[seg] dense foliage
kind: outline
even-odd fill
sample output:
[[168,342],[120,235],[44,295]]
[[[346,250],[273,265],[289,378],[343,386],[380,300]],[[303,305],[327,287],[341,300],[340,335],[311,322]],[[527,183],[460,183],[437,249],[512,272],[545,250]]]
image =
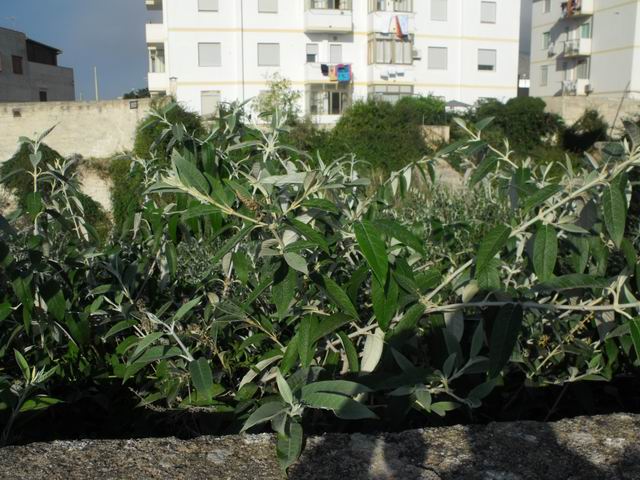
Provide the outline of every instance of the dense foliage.
[[[304,430],[338,419],[400,425],[411,416],[443,417],[457,411],[474,412],[491,396],[513,402],[512,388],[564,386],[577,382],[604,381],[635,373],[640,365],[639,273],[637,228],[627,214],[630,191],[629,172],[640,166],[640,130],[629,124],[629,141],[618,148],[619,155],[576,167],[569,163],[556,166],[562,174],[550,176],[551,167],[520,159],[485,142],[483,134],[490,120],[458,125],[468,136],[425,160],[420,157],[390,175],[377,189],[371,189],[356,155],[310,163],[306,154],[280,142],[286,126],[275,114],[269,131],[254,130],[240,122],[241,111],[228,112],[208,135],[171,124],[165,108],[155,113],[171,155],[169,166],[153,157],[140,163],[145,201],[129,213],[127,239],[100,246],[80,210],[73,181],[40,161],[41,141],[26,141],[34,180],[25,211],[0,221],[0,407],[6,440],[22,414],[47,407],[117,380],[130,388],[144,407],[183,409],[196,406],[227,416],[227,431],[249,430],[267,423],[278,435],[277,454],[285,469],[296,460],[303,446]],[[434,178],[434,162],[455,156],[467,172],[466,200],[439,213],[446,199],[436,185],[430,194],[423,191]]]

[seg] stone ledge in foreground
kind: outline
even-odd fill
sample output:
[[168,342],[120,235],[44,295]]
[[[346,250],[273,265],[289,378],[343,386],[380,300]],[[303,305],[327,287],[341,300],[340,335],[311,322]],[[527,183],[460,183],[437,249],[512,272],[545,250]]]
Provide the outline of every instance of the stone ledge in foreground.
[[[616,414],[607,416],[575,418],[554,423],[521,422],[418,430],[373,436],[357,434],[331,434],[309,439],[303,458],[290,472],[292,479],[343,480],[375,479],[476,480],[596,480],[611,479],[640,480],[640,415]],[[98,479],[163,479],[274,480],[283,478],[275,457],[273,436],[264,434],[248,436],[202,437],[187,441],[170,438],[165,439],[62,441],[0,449],[0,479],[54,480]]]

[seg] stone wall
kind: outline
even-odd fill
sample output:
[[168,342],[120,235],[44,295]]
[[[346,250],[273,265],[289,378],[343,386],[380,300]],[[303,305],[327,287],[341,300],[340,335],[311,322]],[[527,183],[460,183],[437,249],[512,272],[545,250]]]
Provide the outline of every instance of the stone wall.
[[18,138],[24,136],[32,138],[51,127],[57,125],[45,142],[63,155],[79,154],[87,158],[92,157],[103,158],[132,148],[137,124],[148,114],[151,102],[148,98],[134,101],[120,100],[92,102],[4,103],[0,103],[0,162],[7,160],[16,152]]
[[555,97],[541,97],[547,103],[547,111],[558,114],[563,117],[567,125],[571,125],[580,118],[587,109],[597,109],[611,127],[613,125],[615,130],[622,128],[622,121],[626,119],[640,115],[640,100],[625,98],[624,100],[620,97],[616,98],[612,98],[596,96],[559,96]]

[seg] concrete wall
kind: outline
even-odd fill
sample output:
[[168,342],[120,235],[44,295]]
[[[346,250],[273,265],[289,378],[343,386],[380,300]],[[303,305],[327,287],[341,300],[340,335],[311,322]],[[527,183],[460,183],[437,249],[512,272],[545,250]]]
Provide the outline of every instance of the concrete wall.
[[18,137],[23,136],[32,138],[51,127],[57,125],[45,142],[63,155],[79,154],[85,157],[107,157],[119,152],[132,149],[137,123],[150,111],[150,99],[138,100],[138,109],[131,109],[129,100],[121,100],[96,102],[4,103],[0,103],[0,162],[7,160],[16,152]]
[[[40,102],[40,91],[46,91],[48,101],[71,101],[75,99],[74,73],[73,69],[28,61],[27,48],[26,44],[27,40],[25,34],[8,29],[0,28],[0,102]],[[12,59],[14,55],[22,58],[23,74],[15,74],[13,70]]]
[[593,96],[583,97],[564,96],[566,97],[545,97],[541,98],[547,103],[547,111],[561,115],[569,126],[579,119],[587,109],[597,109],[611,127],[615,123],[616,130],[622,128],[622,121],[626,119],[640,115],[640,100],[628,98],[611,98]]

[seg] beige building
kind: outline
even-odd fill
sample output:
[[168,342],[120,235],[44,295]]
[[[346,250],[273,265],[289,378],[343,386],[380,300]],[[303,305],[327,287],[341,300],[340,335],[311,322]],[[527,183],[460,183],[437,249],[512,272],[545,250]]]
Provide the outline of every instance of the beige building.
[[0,102],[20,102],[71,101],[75,100],[74,69],[58,66],[57,58],[61,51],[56,48],[48,46],[30,39],[23,33],[0,27]]
[[531,52],[531,96],[586,96],[616,98],[640,98],[640,0],[533,0]]

